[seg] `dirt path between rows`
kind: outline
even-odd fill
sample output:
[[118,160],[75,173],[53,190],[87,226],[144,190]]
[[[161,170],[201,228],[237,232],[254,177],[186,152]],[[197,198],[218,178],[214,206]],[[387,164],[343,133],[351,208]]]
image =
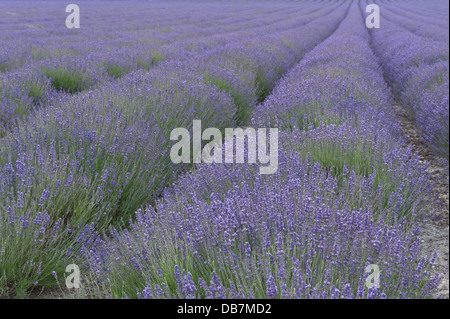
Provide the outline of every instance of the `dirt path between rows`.
[[[428,147],[423,142],[418,128],[409,118],[405,110],[399,105],[394,105],[394,109],[399,119],[403,132],[414,152],[417,152],[424,164],[430,165],[427,171],[431,174],[431,178],[434,185],[433,191],[440,200],[436,207],[432,207],[436,212],[436,217],[431,219],[423,228],[419,236],[421,239],[425,252],[430,253],[437,252],[436,268],[443,273],[448,268],[449,262],[449,182],[448,169],[437,157],[433,155]],[[449,299],[449,274],[447,272],[434,295],[435,299],[440,296]]]

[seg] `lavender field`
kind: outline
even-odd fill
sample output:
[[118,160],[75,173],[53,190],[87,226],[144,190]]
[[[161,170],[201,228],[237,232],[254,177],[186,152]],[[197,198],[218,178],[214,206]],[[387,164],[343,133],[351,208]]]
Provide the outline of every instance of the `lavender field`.
[[[79,7],[80,27],[68,27],[65,1],[0,1],[0,298],[263,299],[423,299],[448,298],[449,130],[449,5],[448,1],[365,0],[237,1],[138,1],[73,1]],[[259,145],[252,151],[249,135],[243,147],[243,158],[275,152],[276,172],[261,175],[261,163],[239,161],[237,136],[232,163],[215,147],[213,163],[195,161],[196,122],[223,135],[230,128],[271,130],[268,148]],[[194,142],[189,161],[174,162],[172,131],[184,127]],[[373,3],[379,7],[379,27],[368,27],[366,8]]]

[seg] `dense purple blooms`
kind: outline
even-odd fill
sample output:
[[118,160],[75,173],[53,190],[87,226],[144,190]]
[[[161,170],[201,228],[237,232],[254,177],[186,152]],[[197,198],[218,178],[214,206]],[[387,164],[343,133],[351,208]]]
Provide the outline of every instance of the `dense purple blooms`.
[[[180,282],[171,293],[175,297],[185,297],[186,283],[180,267],[187,273],[195,273],[196,277],[187,285],[196,289],[195,297],[232,298],[236,296],[236,287],[242,286],[241,290],[246,298],[254,297],[261,298],[282,296],[286,298],[346,298],[377,297],[378,293],[365,291],[363,286],[366,276],[363,269],[369,264],[378,264],[382,269],[380,292],[391,298],[402,298],[395,286],[400,285],[410,298],[429,297],[440,277],[430,277],[432,261],[431,256],[423,258],[415,228],[406,221],[376,215],[371,206],[373,199],[362,195],[367,191],[355,188],[342,193],[338,187],[338,180],[329,175],[320,165],[309,160],[303,161],[299,153],[282,151],[279,172],[274,176],[261,177],[256,167],[245,165],[201,165],[195,173],[183,176],[157,205],[138,212],[130,232],[113,232],[112,238],[104,240],[89,254],[85,254],[89,266],[96,254],[105,254],[106,258],[103,264],[95,266],[109,269],[98,274],[98,280],[110,280],[121,287],[121,280],[125,280],[130,272],[148,286],[160,285],[171,277]],[[353,197],[349,192],[361,197],[363,201],[358,208],[350,201],[340,199]],[[422,280],[425,284],[422,289],[413,288]],[[124,288],[128,297],[134,293]],[[286,142],[292,140],[292,136],[286,136]]]
[[[406,28],[407,25],[411,26],[411,21],[399,15],[392,15],[388,9],[380,13],[382,18],[386,17],[383,21],[383,27],[371,30],[371,37],[374,49],[382,64],[385,76],[394,89],[397,101],[407,108],[411,117],[418,125],[426,144],[430,146],[435,153],[448,161],[449,155],[449,72],[448,29],[428,24],[425,25],[417,13],[418,26],[413,28]],[[445,34],[435,32],[440,28]],[[360,6],[363,10],[364,2]]]
[[[181,35],[169,51],[176,54],[170,58],[165,55],[159,66],[149,69],[147,64],[127,67],[125,73],[141,69],[119,79],[101,79],[108,76],[101,59],[112,56],[96,50],[27,61],[20,70],[8,70],[1,74],[2,92],[8,96],[2,100],[7,108],[3,128],[13,128],[0,141],[0,209],[19,217],[29,213],[31,219],[39,211],[48,215],[52,224],[62,224],[74,238],[78,232],[77,227],[93,222],[99,230],[109,225],[129,218],[139,206],[153,201],[161,192],[186,166],[172,164],[169,158],[170,142],[168,137],[171,130],[177,127],[191,127],[193,119],[201,119],[204,125],[225,128],[243,121],[257,101],[265,96],[282,74],[306,52],[330,34],[342,18],[348,6],[344,1],[336,1],[328,8],[307,5],[291,10],[281,7],[273,13],[269,7],[262,6],[261,20],[253,19],[248,26],[245,18],[222,33],[211,27],[210,34],[190,41]],[[31,89],[38,92],[40,109],[15,128],[16,100],[21,101],[21,95],[29,95]],[[11,72],[23,79],[24,70],[35,70],[39,86],[30,88],[21,80],[13,80],[20,88],[14,92],[9,89],[9,77]],[[55,248],[63,255],[73,247],[60,247]],[[96,88],[72,95],[68,93],[90,88],[97,82]],[[28,99],[23,102],[24,115],[28,115],[25,104],[36,102]],[[197,43],[209,45],[194,53]],[[258,36],[254,41],[248,42],[247,37]],[[55,92],[66,85],[65,93]],[[15,116],[7,119],[9,109]],[[7,231],[1,231],[0,236],[7,237]],[[144,51],[148,57],[148,47],[142,46]],[[100,45],[109,46],[109,42],[102,41]],[[92,48],[92,42],[87,41],[88,48]],[[125,43],[117,41],[119,48]],[[216,14],[222,14],[219,6]]]
[[[286,131],[281,133],[279,169],[275,175],[259,175],[257,165],[233,164],[198,165],[194,171],[181,177],[155,204],[137,212],[130,231],[120,232],[112,230],[110,238],[105,238],[85,257],[89,266],[95,254],[105,254],[106,258],[103,264],[96,266],[108,269],[97,274],[97,280],[104,282],[108,277],[117,296],[136,294],[134,287],[117,290],[131,273],[141,279],[138,292],[167,283],[170,287],[170,297],[186,298],[186,274],[194,274],[187,286],[196,298],[381,298],[429,298],[442,277],[432,269],[434,256],[424,256],[418,236],[419,222],[428,209],[432,196],[425,168],[400,137],[401,131],[390,105],[390,95],[369,44],[369,34],[364,28],[360,10],[355,2],[338,29],[331,37],[307,54],[302,61],[278,83],[273,92],[253,113],[254,125],[275,124]],[[366,266],[376,263],[381,269],[380,288],[365,288]],[[366,77],[368,73],[378,85],[374,86]]]
[[[200,57],[205,54],[221,60],[221,55],[228,54],[251,61],[236,61],[250,67],[264,63],[274,70],[257,70],[263,78],[262,89],[266,95],[275,80],[284,72],[278,67],[278,63],[288,63],[292,57],[278,56],[280,61],[273,61],[273,55],[283,46],[289,47],[299,55],[323,39],[320,32],[332,30],[320,30],[318,35],[307,30],[317,30],[317,26],[323,23],[316,20],[332,13],[326,29],[341,18],[343,6],[343,0],[333,1],[327,8],[318,5],[304,4],[294,9],[279,7],[274,12],[269,9],[274,5],[264,6],[259,10],[251,6],[245,6],[239,10],[240,19],[234,12],[218,26],[210,27],[211,22],[218,24],[217,18],[222,18],[223,7],[214,4],[206,20],[199,4],[193,8],[191,4],[171,5],[168,10],[163,2],[156,7],[152,4],[138,2],[134,4],[152,14],[143,19],[150,21],[149,27],[140,27],[130,23],[127,28],[118,29],[106,18],[98,19],[96,13],[104,7],[120,11],[127,10],[118,2],[111,7],[111,3],[82,3],[84,11],[93,15],[85,17],[87,32],[71,33],[69,43],[66,39],[70,31],[64,27],[63,34],[59,34],[61,27],[54,19],[36,25],[36,20],[29,30],[13,31],[17,36],[30,37],[36,33],[40,36],[17,50],[13,50],[18,44],[6,46],[0,57],[0,92],[3,96],[0,106],[0,137],[21,118],[25,118],[34,108],[57,103],[66,94],[56,94],[57,91],[72,93],[95,87],[136,70],[147,70],[163,61],[186,61],[187,65],[204,63]],[[105,39],[97,29],[106,27],[112,39]],[[185,19],[185,11],[195,14],[195,18]],[[12,15],[11,24],[14,29],[17,17]],[[47,34],[51,30],[59,35],[55,38]],[[37,16],[50,13],[36,11]],[[14,38],[9,38],[5,33],[5,38],[12,43]],[[245,18],[250,14],[255,16],[250,20]],[[229,20],[238,21],[228,26]],[[254,39],[251,43],[246,43],[250,37]],[[139,16],[136,21],[142,21],[143,17]],[[299,32],[304,25],[305,32]],[[296,40],[301,37],[306,38],[301,41]],[[268,57],[270,50],[275,51]],[[35,25],[42,27],[36,30]]]
[[[401,13],[396,3],[387,2],[381,29],[368,31],[364,24],[364,1],[329,0],[326,5],[313,1],[270,3],[229,3],[133,2],[133,11],[118,1],[110,6],[119,12],[101,15],[103,2],[79,2],[83,6],[83,30],[70,30],[60,26],[56,11],[40,8],[26,14],[27,1],[0,7],[6,14],[0,37],[0,269],[0,291],[12,285],[18,295],[37,285],[51,285],[61,277],[67,264],[75,262],[94,284],[84,293],[110,298],[431,298],[443,275],[434,269],[436,256],[425,254],[418,234],[423,221],[431,215],[435,198],[427,168],[407,144],[392,106],[394,98],[408,106],[429,144],[448,155],[448,91],[448,35],[434,19],[448,24],[448,16],[428,11],[423,22],[427,29],[412,21],[419,13],[413,8]],[[274,175],[261,175],[257,164],[174,165],[170,158],[170,131],[180,126],[192,130],[193,120],[201,120],[204,127],[224,128],[237,126],[276,127],[280,130],[278,169]],[[380,287],[368,289],[366,267],[375,263],[381,268]],[[120,13],[124,19],[112,24]]]
[[412,4],[406,1],[398,1],[394,3],[382,0],[382,1],[375,1],[382,9],[381,14],[383,19],[394,23],[406,29],[419,36],[448,43],[449,39],[449,23],[448,14],[445,18],[445,12],[448,12],[448,4],[444,1],[427,1],[427,3],[420,3],[420,2]]

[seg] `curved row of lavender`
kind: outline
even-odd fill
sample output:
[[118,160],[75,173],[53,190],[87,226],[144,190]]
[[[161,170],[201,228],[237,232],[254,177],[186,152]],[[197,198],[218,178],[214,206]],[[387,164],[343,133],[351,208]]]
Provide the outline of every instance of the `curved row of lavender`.
[[[383,1],[373,1],[380,6],[380,12],[383,22],[385,19],[390,22],[397,24],[417,35],[435,40],[436,41],[449,42],[449,24],[448,15],[440,17],[441,16],[435,14],[429,15],[425,14],[421,9],[429,7],[440,7],[443,12],[448,12],[449,10],[448,3],[444,1],[418,2],[411,3],[406,1],[402,3],[394,3]],[[409,11],[410,7],[420,12],[414,12]]]
[[388,8],[393,12],[412,19],[413,20],[417,20],[419,17],[419,20],[443,28],[448,27],[449,23],[449,17],[448,13],[449,9],[449,2],[436,0],[437,1],[428,1],[425,3],[420,3],[420,2],[412,4],[407,2],[408,1],[403,2],[399,1],[395,2],[388,2],[381,0],[380,4]]
[[[271,34],[303,25],[331,11],[343,1],[334,1],[327,7],[307,6],[279,12],[270,5],[262,6],[264,14],[258,19],[246,20],[242,17],[230,27],[224,22],[225,26],[204,28],[201,22],[193,29],[191,24],[179,25],[173,21],[173,17],[164,25],[151,32],[145,28],[140,28],[132,35],[127,31],[106,30],[108,36],[98,40],[104,33],[96,30],[106,19],[94,20],[91,24],[87,21],[87,27],[95,30],[79,36],[63,34],[55,40],[51,37],[44,38],[38,44],[25,47],[30,52],[37,52],[38,57],[44,55],[49,57],[41,59],[29,56],[27,62],[22,68],[0,74],[0,92],[2,99],[0,106],[0,137],[19,120],[26,117],[31,111],[49,104],[57,104],[58,100],[67,96],[58,91],[73,93],[93,87],[139,69],[147,70],[162,61],[191,59],[208,50],[215,50],[228,44],[245,41],[250,38],[258,38],[262,34]],[[3,59],[19,64],[14,58],[15,41],[7,40],[12,43],[11,50],[5,50]],[[179,15],[181,21],[187,9],[185,5],[174,12],[175,22]],[[93,14],[102,8],[102,3],[84,9]],[[40,50],[42,46],[48,47],[48,42],[51,42],[52,53],[42,53]],[[54,21],[48,28],[61,30],[61,20],[58,26]],[[165,28],[183,31],[167,34]],[[274,13],[267,14],[268,7],[273,9]],[[192,32],[191,37],[187,36],[185,32]],[[253,12],[244,11],[247,16]],[[159,25],[158,20],[151,25]],[[145,5],[142,10],[149,9]],[[137,6],[143,6],[142,2]],[[12,54],[8,54],[13,49]]]
[[[37,44],[28,44],[25,49],[29,52],[38,51],[28,65],[21,70],[4,75],[2,83],[3,91],[3,106],[7,107],[2,113],[5,121],[18,115],[15,113],[26,113],[29,107],[42,101],[47,102],[57,89],[52,86],[52,81],[43,75],[39,67],[32,67],[34,62],[49,67],[55,64],[51,69],[56,72],[59,67],[66,65],[71,66],[73,72],[68,72],[64,69],[57,75],[67,91],[75,91],[79,89],[79,81],[84,80],[83,88],[102,79],[108,73],[118,76],[124,66],[105,63],[105,70],[98,72],[98,67],[91,70],[92,64],[99,64],[99,59],[108,60],[105,56],[132,65],[150,66],[152,62],[150,53],[156,47],[155,42],[160,47],[164,44],[170,45],[171,41],[186,39],[186,35],[182,32],[170,33],[164,30],[173,24],[179,30],[193,29],[186,25],[177,25],[172,19],[183,20],[179,11],[173,9],[172,18],[168,19],[168,24],[161,25],[160,20],[155,15],[163,13],[160,7],[155,9],[154,14],[148,17],[153,22],[149,25],[157,26],[161,34],[143,27],[136,29],[141,32],[130,35],[130,31],[121,31],[111,30],[106,24],[107,39],[101,39],[102,34],[96,30],[109,19],[101,19],[93,20],[98,24],[87,23],[87,32],[82,32],[80,36],[73,33],[78,31],[70,30],[57,37],[46,37]],[[97,5],[85,7],[85,3],[82,7],[88,14],[85,18],[89,21],[89,13],[97,14],[102,7]],[[3,59],[15,61],[14,65],[20,64],[14,57],[14,52],[8,56],[8,50],[6,50]],[[57,19],[60,24],[47,26],[48,29],[56,29],[52,33],[66,29],[61,27],[61,19]],[[50,41],[50,47],[54,47],[55,52],[41,52],[43,45],[48,46]],[[8,38],[12,50],[17,51],[17,41],[12,41]],[[114,10],[124,10],[121,6],[113,6]],[[220,29],[216,27],[214,34],[220,34]],[[200,30],[193,30],[193,34],[200,34]],[[43,60],[38,58],[42,56],[51,56]],[[68,42],[67,38],[70,33],[70,38],[74,43]],[[142,54],[136,54],[136,50],[141,51]],[[137,25],[131,24],[133,30]],[[42,14],[49,15],[45,10]],[[20,39],[21,32],[16,36]],[[57,42],[52,46],[51,41]],[[159,52],[157,57],[162,58]],[[137,17],[142,20],[142,15]],[[16,30],[18,25],[13,25]],[[59,16],[55,12],[53,16]],[[168,18],[163,14],[162,18]],[[56,53],[58,57],[52,57]],[[204,26],[200,22],[200,27]],[[119,28],[123,28],[122,23]],[[127,38],[127,42],[122,41]],[[180,52],[175,52],[182,56]],[[86,59],[89,63],[84,62]]]
[[[239,11],[233,6],[216,5],[212,3],[207,4],[208,15],[204,15],[203,7],[196,4],[171,3],[155,2],[149,3],[137,2],[127,3],[100,1],[92,2],[80,1],[82,16],[83,31],[64,28],[61,24],[66,16],[64,12],[65,5],[43,6],[36,8],[32,2],[19,1],[14,3],[1,4],[3,28],[4,32],[1,36],[2,42],[1,63],[1,70],[9,70],[17,68],[33,61],[56,58],[62,55],[81,55],[94,51],[116,49],[120,47],[147,44],[152,44],[156,45],[169,44],[175,40],[179,40],[210,35],[218,35],[225,32],[238,31],[244,26],[248,28],[273,22],[281,17],[288,18],[287,12],[294,12],[299,9],[291,6],[250,6],[242,5]],[[127,20],[117,24],[117,13],[127,16]],[[27,39],[26,44],[22,39]]]
[[350,4],[340,0],[315,19],[306,18],[312,22],[299,24],[241,42],[234,41],[217,50],[212,49],[194,59],[166,62],[148,71],[140,70],[118,80],[102,84],[96,89],[69,96],[55,106],[50,106],[35,113],[19,127],[14,129],[0,141],[0,201],[1,221],[0,236],[4,250],[1,266],[1,287],[12,285],[19,294],[23,294],[29,286],[55,284],[50,272],[62,273],[72,250],[78,250],[82,242],[89,239],[93,229],[100,232],[112,223],[119,228],[121,219],[127,220],[140,206],[153,201],[187,165],[173,165],[169,157],[170,146],[169,133],[176,127],[190,127],[194,119],[202,119],[202,125],[220,128],[231,127],[245,120],[253,106],[267,95],[277,80],[309,50],[329,36],[344,17]]
[[[385,4],[399,8],[403,8],[403,12],[410,15],[412,13],[417,14],[421,14],[423,18],[427,19],[426,21],[432,24],[440,25],[440,22],[444,22],[448,23],[449,19],[448,11],[449,7],[447,2],[438,0],[434,1],[427,1],[424,3],[417,2],[412,5],[408,2],[399,1],[393,2],[386,2],[383,0],[383,4]],[[432,5],[425,6],[425,3],[428,3]]]
[[416,20],[416,22],[425,22],[438,27],[442,29],[448,29],[449,22],[449,18],[448,14],[449,6],[448,2],[436,0],[436,1],[419,2],[411,5],[406,2],[387,2],[382,0],[378,3],[387,8],[392,12],[402,16],[410,18],[412,20]]
[[[80,252],[87,261],[84,271],[90,270],[89,296],[99,297],[162,298],[429,298],[442,277],[432,269],[435,256],[424,256],[417,235],[421,216],[426,215],[431,196],[427,175],[417,156],[407,149],[400,136],[400,128],[390,107],[390,94],[369,43],[370,39],[356,1],[335,33],[307,54],[302,61],[279,82],[273,92],[253,113],[253,125],[275,125],[282,129],[278,172],[272,175],[259,175],[258,165],[238,164],[199,165],[178,180],[154,205],[138,211],[128,230],[118,231],[111,229],[110,237],[91,237]],[[381,269],[380,288],[367,288],[365,268],[376,263]]]
[[[387,20],[383,20],[383,27],[371,31],[372,41],[375,52],[381,61],[385,76],[394,89],[396,100],[408,109],[410,116],[420,129],[425,143],[439,156],[443,158],[448,162],[449,156],[449,62],[449,54],[448,43],[435,41],[415,34]],[[361,4],[361,9],[364,10],[365,4]]]

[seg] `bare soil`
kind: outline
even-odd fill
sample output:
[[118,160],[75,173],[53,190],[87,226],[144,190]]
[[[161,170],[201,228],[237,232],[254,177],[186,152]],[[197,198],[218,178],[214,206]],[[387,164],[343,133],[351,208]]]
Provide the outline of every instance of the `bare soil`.
[[434,185],[433,191],[440,201],[429,209],[435,211],[435,218],[431,218],[423,228],[419,236],[420,236],[425,252],[430,253],[437,252],[436,266],[440,272],[446,272],[445,277],[440,284],[438,290],[434,295],[435,298],[440,297],[449,298],[449,276],[448,272],[449,258],[449,180],[448,169],[430,150],[424,143],[421,137],[419,128],[411,121],[403,108],[396,104],[394,108],[397,114],[405,136],[414,151],[418,153],[425,165],[430,164],[427,170],[431,175],[431,179]]

